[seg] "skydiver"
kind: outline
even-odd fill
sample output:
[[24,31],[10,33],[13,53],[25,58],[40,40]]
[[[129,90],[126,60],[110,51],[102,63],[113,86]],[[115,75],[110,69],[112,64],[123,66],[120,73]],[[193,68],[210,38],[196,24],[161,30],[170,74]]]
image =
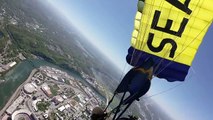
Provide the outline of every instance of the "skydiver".
[[[125,111],[135,100],[139,100],[140,97],[147,93],[149,89],[151,84],[151,80],[153,75],[153,70],[154,62],[152,58],[149,58],[139,66],[131,69],[124,77],[119,85],[115,91],[115,95],[118,93],[124,93],[128,92],[131,94],[123,101],[122,99],[121,101],[117,108],[116,115],[118,111],[119,113],[119,108],[121,104],[126,105],[127,105],[126,109],[124,110],[123,111],[116,120],[135,120],[131,118],[120,118],[120,117]],[[105,120],[106,114],[103,112],[107,109],[108,105],[105,110],[104,111],[100,108],[94,108],[92,113],[91,120]],[[110,100],[109,105],[112,101],[114,97]]]
[[[138,100],[139,102],[139,98],[147,93],[150,88],[151,84],[151,80],[153,75],[153,68],[155,63],[154,62],[152,58],[149,58],[143,62],[140,66],[132,68],[124,77],[119,85],[115,91],[114,95],[110,101],[109,104],[111,103],[114,98],[115,95],[119,93],[123,93],[123,95],[118,106],[117,107],[113,109],[114,113],[113,120],[119,120],[120,118],[129,107],[135,100]],[[131,93],[130,94],[126,99],[125,97],[126,92],[127,92]],[[125,106],[125,107],[121,112],[120,110],[121,106]],[[118,112],[120,114],[117,116]],[[109,105],[105,108],[107,109],[107,108]]]
[[115,92],[116,93],[128,92],[130,93],[129,97],[123,102],[128,103],[133,102],[135,100],[139,100],[140,97],[147,93],[149,89],[151,84],[151,80],[153,75],[153,70],[154,62],[152,58],[149,58],[139,66],[137,67],[132,68],[124,77]]

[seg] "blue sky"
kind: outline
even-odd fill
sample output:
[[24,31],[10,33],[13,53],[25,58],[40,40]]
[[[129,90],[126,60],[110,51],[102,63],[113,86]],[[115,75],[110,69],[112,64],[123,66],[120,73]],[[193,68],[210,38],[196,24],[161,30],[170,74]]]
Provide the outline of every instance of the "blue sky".
[[81,33],[85,35],[89,40],[101,50],[104,54],[110,58],[116,58],[116,62],[114,59],[110,59],[122,70],[125,63],[124,59],[126,55],[128,47],[129,49],[131,35],[133,28],[133,22],[135,14],[136,7],[130,7],[135,5],[138,2],[136,1],[130,3],[128,0],[119,1],[99,0],[98,2],[93,0],[92,1],[82,0],[48,0],[51,1],[56,1],[51,3],[56,6],[57,3],[57,8],[64,13]]
[[[125,63],[126,65],[125,58],[128,49],[130,45],[130,40],[133,28],[134,21],[134,17],[136,12],[137,6],[137,0],[116,0],[49,0],[51,4],[63,13],[78,30],[82,32],[94,45],[114,62],[120,69],[124,69]],[[177,88],[173,89],[166,93],[154,96],[151,98],[155,101],[172,117],[177,120],[212,120],[213,116],[213,93],[213,80],[212,76],[213,60],[212,48],[213,42],[213,26],[211,26],[202,43],[192,65],[189,75],[187,77],[185,82],[180,82],[170,83],[164,80],[161,80],[156,78],[153,80],[151,89],[147,95],[154,95],[180,84]],[[128,69],[129,67],[125,67]]]

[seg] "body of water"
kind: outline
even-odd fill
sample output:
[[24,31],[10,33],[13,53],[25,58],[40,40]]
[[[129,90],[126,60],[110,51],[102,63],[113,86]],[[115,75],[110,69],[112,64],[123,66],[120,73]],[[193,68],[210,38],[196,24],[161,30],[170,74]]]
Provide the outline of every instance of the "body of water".
[[[18,64],[7,73],[5,75],[2,79],[3,79],[6,81],[0,84],[0,109],[4,106],[12,95],[16,90],[28,77],[33,69],[38,68],[41,66],[48,66],[63,70],[64,71],[76,78],[77,80],[81,80],[84,83],[88,85],[88,84],[81,76],[78,72],[70,70],[69,71],[67,70],[62,69],[55,65],[50,63],[43,60],[25,60]],[[89,86],[91,87],[90,84]],[[102,95],[101,97],[103,97]]]

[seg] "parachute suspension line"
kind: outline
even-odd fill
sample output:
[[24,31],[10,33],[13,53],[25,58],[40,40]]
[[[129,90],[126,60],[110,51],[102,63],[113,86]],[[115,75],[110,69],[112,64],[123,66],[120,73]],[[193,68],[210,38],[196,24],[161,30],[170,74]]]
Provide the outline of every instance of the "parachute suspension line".
[[[137,60],[135,61],[136,65],[138,64],[139,60],[143,55],[142,53],[138,53],[140,54],[135,57],[137,58],[134,58],[134,60]],[[140,47],[138,48],[142,47],[144,42],[143,41],[145,41],[145,39],[142,39],[138,38],[142,36],[141,35],[140,36],[138,32],[137,39],[138,39],[142,40],[142,41],[141,40],[142,44],[138,46]],[[133,61],[133,57],[134,57],[136,49],[135,51],[135,48],[134,48],[132,56],[130,61],[130,65],[132,65]],[[139,11],[137,11],[141,13],[141,17],[140,21],[141,20],[143,16],[143,12],[142,14],[143,10],[142,12]],[[142,27],[141,28],[142,24],[140,22],[139,31],[140,31]],[[136,40],[135,46],[136,45],[138,45],[136,44],[141,42],[139,41]],[[150,17],[148,20],[147,18],[147,22],[151,19]],[[148,25],[146,25],[146,30],[148,27]],[[150,9],[150,15],[151,13],[152,9],[151,11]],[[145,34],[144,32],[144,34],[143,37]],[[155,1],[156,0],[154,0],[154,1]],[[143,5],[143,7],[144,7],[144,6]]]
[[[122,100],[120,102],[119,106],[116,107],[116,108],[113,109],[112,112],[114,112],[115,110],[118,111],[118,112],[115,113],[116,116],[114,116],[115,119],[112,119],[112,120],[118,120],[130,106],[135,101],[133,101],[129,103],[126,105],[126,102],[125,101],[127,101],[127,99],[123,100],[125,95],[123,95]],[[124,108],[124,110],[122,110],[122,112],[119,114],[119,116],[116,118],[117,115],[120,112],[120,109],[122,105],[126,105],[126,107]],[[133,95],[129,98],[128,99],[134,98],[136,94]],[[140,91],[139,91],[140,92]],[[126,93],[126,92],[125,93]],[[123,103],[124,102],[124,103]]]
[[[164,53],[163,58],[162,57],[160,61],[154,69],[153,72],[154,74],[159,68],[160,70],[160,64],[164,62],[163,61],[166,59],[162,59],[169,53],[169,50],[166,48],[169,48],[169,46],[166,46],[165,49],[167,49],[167,52]],[[160,8],[162,11],[162,7],[161,8],[160,6],[162,6],[163,6],[165,1],[163,2],[161,2],[161,4],[159,6],[159,10]],[[170,14],[168,14],[168,17],[171,13],[172,6],[170,9]],[[176,18],[177,19],[180,14],[179,12]],[[156,24],[158,23],[156,22],[155,22]],[[176,32],[176,34],[177,34],[177,33]],[[177,37],[176,38],[177,40]],[[157,76],[157,75],[156,74],[156,76]]]
[[[171,91],[172,90],[177,88],[183,85],[184,85],[186,84],[182,82],[174,86],[159,92],[155,94],[151,95],[147,97],[145,97],[142,99],[147,99],[157,96],[164,94]],[[188,80],[192,79],[192,75],[193,76],[192,74],[188,79]]]
[[132,102],[128,104],[125,108],[119,115],[116,119],[117,120],[121,117],[130,106],[133,102]]
[[[153,72],[155,73],[157,71],[160,66],[160,64],[166,59],[161,59],[160,61],[155,68]],[[165,1],[161,1],[160,5],[159,6],[159,9],[162,10],[162,7],[160,7],[161,6],[163,6]],[[169,52],[169,50],[166,52],[165,52],[163,56],[165,57]],[[170,14],[171,12],[172,6],[170,9]],[[167,49],[169,46],[166,46]],[[154,23],[157,24],[157,22]],[[144,48],[144,47],[145,46],[141,47]],[[151,14],[151,13],[150,12],[150,14]],[[178,12],[178,14],[179,14],[179,13]],[[178,19],[178,16],[177,17]],[[150,31],[149,30],[149,32],[150,32]],[[154,32],[155,34],[155,31]],[[176,38],[177,38],[177,37],[176,36]]]
[[[142,43],[140,47],[143,49],[145,46],[145,42],[144,43],[143,41],[145,41],[145,38],[144,39],[146,32],[147,34],[147,30],[145,33],[144,31],[144,34],[139,37],[144,37],[142,38]],[[159,7],[160,10],[161,9],[163,8],[161,7],[160,6],[164,6],[163,5],[164,3],[162,0],[159,6]],[[153,12],[153,7],[149,10],[149,14],[151,17],[152,10]],[[140,55],[143,53],[139,53],[141,54],[138,56],[138,60],[140,58],[144,55]],[[149,17],[148,18],[150,19],[147,19],[147,23],[153,18]],[[152,1],[152,6],[153,6],[155,5],[153,5],[155,1],[156,0]],[[149,27],[147,24],[145,29],[147,29]],[[160,63],[163,62],[164,59],[161,59]],[[159,63],[157,66],[157,68],[161,65]],[[167,54],[168,54],[169,50],[167,53],[166,52],[164,56]],[[156,22],[155,22],[156,24],[158,23]],[[136,61],[138,62],[140,60]],[[144,16],[140,16],[142,17]],[[142,25],[141,23],[140,25]],[[141,26],[140,28],[142,28]],[[141,19],[142,19],[143,18],[141,18]],[[150,30],[149,31],[150,33]],[[155,33],[155,32],[154,31],[154,33]],[[135,50],[135,49],[134,48],[134,50]],[[148,59],[148,58],[147,57],[147,59]],[[156,69],[156,70],[157,70],[158,69]],[[154,71],[155,71],[155,70],[154,69]]]
[[193,73],[196,73],[196,71],[192,66],[191,68]]
[[[116,117],[118,113],[120,112],[120,108],[123,102],[123,99],[124,99],[126,92],[124,92],[119,104],[115,109],[112,110],[114,112],[115,111],[114,115],[112,120],[115,120]],[[115,110],[116,110],[116,111]]]
[[[121,106],[123,102],[123,100],[125,96],[126,92],[123,94],[123,95],[121,100],[118,106],[112,110],[112,112],[116,111],[115,112],[113,119],[114,120],[115,120],[117,115],[120,111]],[[125,108],[120,114],[117,118],[118,119],[120,118],[129,107],[132,103],[133,102],[129,103],[128,104]],[[144,38],[140,39],[142,40],[141,43],[142,42],[139,47],[139,48],[142,47],[142,49],[145,45],[145,40]],[[109,102],[108,106],[106,107],[104,111],[106,111],[109,105],[113,100],[116,94],[115,92],[112,98]],[[139,53],[138,57],[137,55],[136,64],[137,64],[139,60],[139,58],[140,58],[144,55],[141,53]],[[133,58],[135,55],[135,51],[136,51],[134,48],[133,54],[131,58],[130,64],[134,63],[133,62]],[[149,9],[150,14],[149,14],[150,16],[152,12],[154,7],[152,7],[150,11]],[[144,37],[147,31],[145,31],[143,36],[142,35],[140,36],[136,36],[138,37]],[[152,18],[150,17],[148,17],[147,22],[149,22]],[[147,24],[146,27],[146,29],[150,26]],[[141,29],[142,28],[141,25],[142,25],[141,23],[139,28]],[[153,3],[151,4],[154,4],[155,0],[151,2]],[[135,43],[136,45],[138,44],[136,43]],[[143,15],[142,13],[142,15],[141,18]],[[161,3],[163,3],[162,1]],[[141,41],[137,41],[139,42]]]
[[[149,10],[149,16],[146,22],[148,23],[154,18],[150,17],[152,16],[152,12],[154,8],[154,6],[155,0],[153,0],[151,4],[149,5],[152,6]],[[147,31],[149,30],[145,31],[143,35],[141,37],[143,36],[142,40],[144,41],[145,39],[145,35],[151,31],[152,30]],[[142,42],[141,46],[142,50],[145,46],[146,45],[145,42]],[[159,6],[163,5],[164,2],[162,0]],[[148,28],[149,28],[149,24],[147,24],[145,30]],[[155,18],[154,21],[156,21]],[[158,23],[156,22],[155,22],[156,24]],[[161,9],[163,8],[158,8]],[[155,31],[154,32],[155,34]]]
[[[157,64],[157,67],[155,67],[155,69],[154,69],[154,74],[159,68],[161,63],[166,59],[161,59],[160,62]],[[165,54],[163,55],[165,57],[169,53],[169,50],[167,52],[165,52]],[[178,13],[177,17],[176,17],[176,20],[178,17],[180,13]],[[178,37],[175,37],[175,40],[177,40],[178,39]],[[159,71],[163,71],[166,67],[165,68],[162,68],[163,70],[159,70]],[[173,59],[172,61],[169,62],[173,62],[175,59]],[[170,13],[171,13],[171,8],[170,8]],[[165,1],[163,2],[163,5]],[[159,5],[159,6],[162,6],[162,5]],[[159,9],[162,9],[162,8],[159,8]],[[186,41],[184,42],[184,45]],[[168,46],[165,47],[168,48]],[[181,26],[182,28],[183,26]],[[160,74],[160,72],[158,74]],[[162,4],[162,1],[161,4]],[[197,4],[199,3],[199,2]],[[197,7],[197,5],[196,6]],[[200,1],[200,0],[199,0]],[[190,16],[191,17],[191,16]],[[188,36],[187,37],[188,37]],[[186,47],[187,48],[187,47]],[[184,50],[183,50],[184,51]],[[180,55],[180,54],[179,54]],[[169,64],[169,63],[168,63]],[[168,67],[168,66],[167,66]],[[157,76],[157,75],[156,76]]]
[[[181,86],[182,85],[184,84],[182,83],[181,83],[177,85],[167,89],[155,94],[149,96],[144,98],[145,99],[151,98],[155,96],[162,95],[160,94],[165,94],[165,93],[170,91]],[[197,35],[196,38],[193,39],[191,43],[187,45],[184,49],[182,49],[181,53],[179,53],[177,57],[189,46],[193,41],[194,43],[194,40],[200,35]],[[160,65],[164,60],[165,59],[161,59],[161,60],[154,71],[154,74],[160,66]],[[160,72],[164,70],[165,69],[167,69],[165,68],[169,66],[169,65],[166,66],[166,67],[162,69],[157,75],[156,73],[156,77],[159,73],[160,75]],[[164,54],[164,58],[168,53],[169,51],[168,51]],[[177,58],[174,58],[173,61],[169,61],[171,62],[167,64],[170,64]],[[202,33],[202,32],[208,25],[207,23],[207,26],[198,34]],[[193,72],[195,73],[195,70],[191,67]],[[177,40],[178,38],[179,37],[174,38]],[[191,75],[189,79],[192,77]],[[184,43],[185,45],[186,40]],[[179,16],[178,14],[177,17]],[[190,29],[191,31],[191,28]]]
[[210,23],[206,24],[206,26],[201,30],[199,34],[197,34],[197,35],[185,48],[176,56],[175,57],[172,61],[171,61],[161,70],[157,73],[157,75],[169,66],[176,58],[186,50],[186,48],[190,46],[198,37],[211,23],[209,22]]
[[105,113],[107,109],[112,102],[116,94],[115,92],[113,95],[113,96],[108,103],[105,109],[104,110]]
[[[135,48],[133,52],[133,57],[131,58],[131,62],[130,62],[131,64],[135,53]],[[158,68],[159,67],[161,63],[162,63],[164,59],[161,59],[160,64],[158,64]],[[143,46],[144,42],[142,42],[141,46],[144,47],[144,44]],[[164,54],[165,57],[166,53],[167,55],[169,51],[168,51]],[[139,54],[141,55],[137,56],[139,58],[143,55]],[[159,74],[162,70],[158,73]],[[145,40],[143,39],[142,39],[143,41]],[[174,58],[173,61],[175,60]],[[163,68],[164,69],[167,67]],[[172,87],[171,89],[173,89]],[[164,90],[163,92],[165,92]],[[162,2],[161,1],[161,3],[162,3]],[[141,24],[140,23],[140,25],[141,25]],[[146,27],[147,29],[147,26]],[[144,32],[144,34],[145,34],[145,33]],[[184,48],[184,50],[185,50],[185,49]],[[168,66],[168,65],[167,64],[167,66]],[[156,68],[156,70],[157,70],[157,69]],[[175,88],[175,87],[174,86],[174,88]],[[168,91],[168,90],[167,89],[167,91]],[[161,93],[160,92],[160,94],[161,94]],[[113,97],[114,97],[114,96],[113,95]]]
[[[114,92],[113,96],[104,110],[105,113],[107,109],[114,99],[114,97],[117,95],[116,91]],[[131,57],[131,60],[130,60],[130,66],[133,63],[133,58],[134,58],[135,52],[136,50],[134,48],[133,53]],[[122,75],[121,75],[120,81],[122,79],[122,76],[123,76],[126,67],[127,62],[125,65],[125,66],[122,72]],[[137,62],[136,62],[136,65],[138,62],[141,55],[141,52],[139,56],[137,56]],[[123,100],[120,101],[120,104],[117,106],[120,107],[123,101]],[[125,96],[126,93],[124,93],[122,98]],[[138,41],[137,40],[135,44],[137,44]],[[141,20],[143,15],[141,16]],[[117,108],[117,110],[121,108]],[[148,25],[146,26],[147,29]],[[143,24],[140,24],[140,26]],[[116,117],[116,115],[113,116]],[[141,28],[141,27],[138,27]],[[144,41],[144,39],[143,40]],[[118,112],[120,112],[118,111]],[[141,13],[142,14],[142,13]],[[138,36],[137,36],[138,37]],[[142,42],[143,43],[143,42]]]
[[[139,35],[136,37],[140,37],[139,40],[141,40],[141,43],[139,46],[139,48],[144,48],[145,46],[145,36],[147,32],[151,32],[149,31],[145,31],[143,35]],[[149,9],[149,15],[150,17],[148,17],[147,22],[148,23],[152,18],[151,18],[151,14],[153,10],[154,7],[151,7],[151,9]],[[137,57],[137,61],[136,59],[137,62],[135,63],[138,63],[139,59],[140,58],[144,55],[146,54],[140,53],[139,54]],[[154,4],[155,0],[153,0],[150,6],[154,6]],[[141,25],[142,27],[142,24],[140,24],[139,31],[143,31],[140,29],[142,29]],[[147,23],[145,29],[147,29],[149,27],[149,23],[148,25]],[[135,49],[134,47],[133,55],[134,57]],[[130,64],[131,63],[132,65],[132,60],[133,58],[132,56]],[[161,1],[160,5],[161,3],[161,5],[165,3]],[[143,16],[143,13],[141,13],[142,15],[141,16],[141,20]],[[137,43],[138,42],[140,43],[140,41],[137,41],[136,40],[136,45]],[[142,37],[144,38],[141,38]]]
[[[141,33],[138,33],[137,39],[139,39],[139,41],[136,40],[136,44],[135,42],[136,45],[141,42],[141,44],[139,44],[139,48],[143,48],[145,45],[145,38],[144,37],[147,31],[146,31],[142,34],[144,35],[138,35]],[[146,55],[142,53],[139,53],[139,55],[136,55],[137,59],[136,57],[136,61],[134,61],[136,64],[137,65],[139,61],[140,58],[142,58],[142,56]],[[133,56],[131,59],[131,62],[130,62],[132,65],[132,61],[135,54],[135,50],[136,51],[134,47]],[[149,10],[150,15],[149,13],[150,16],[151,16],[151,15],[153,8],[152,6],[151,10]],[[153,18],[149,17],[148,17],[147,22],[147,23]],[[141,28],[142,24],[140,24],[139,31],[142,31],[142,26]],[[145,28],[146,30],[149,26],[150,25],[146,24]],[[143,12],[142,10],[141,15],[141,19],[139,20],[142,20],[143,15],[142,11]],[[155,0],[153,0],[152,3],[153,5],[155,1]],[[144,38],[141,38],[142,37]]]
[[[197,4],[195,6],[195,10],[197,8],[198,4],[200,1],[201,0],[198,0]],[[192,28],[192,27],[190,27],[189,30],[190,33]],[[186,45],[186,41],[184,41],[183,45]],[[186,38],[187,39],[189,36],[186,37]],[[191,18],[191,17],[192,16],[188,17]],[[183,51],[183,46],[182,49]],[[197,12],[197,14],[198,14],[198,13]],[[196,14],[196,16],[197,16],[197,15]],[[195,19],[194,20],[195,22]],[[193,23],[194,25],[194,22]]]
[[182,83],[180,83],[172,87],[167,89],[155,94],[149,96],[142,99],[148,99],[153,97],[158,96],[162,94],[164,94],[172,90],[181,86],[182,85],[184,84]]
[[[182,83],[182,82],[172,87],[165,90],[159,92],[155,94],[151,95],[147,97],[142,98],[145,99],[153,98],[153,97],[161,95],[171,91],[172,90],[177,88],[183,85],[186,85]],[[189,76],[188,80],[192,79],[192,76],[194,75],[190,75],[190,78]],[[192,72],[195,73],[195,72],[196,71]],[[193,70],[192,69],[192,71],[193,71]]]
[[[113,94],[112,98],[111,98],[106,107],[104,110],[105,113],[106,111],[107,110],[109,106],[112,102],[113,101],[115,96],[117,95],[116,90]],[[124,74],[125,68],[126,70],[127,63],[125,63],[124,68],[123,68],[121,76],[119,80],[121,80]]]
[[[110,112],[114,112],[116,110],[115,114],[114,115],[113,120],[115,120],[115,119],[117,115],[120,110],[120,108],[121,106],[126,93],[127,92],[124,92],[121,100],[120,101],[119,105]],[[114,99],[114,97],[117,95],[116,90],[113,95],[113,96],[104,110],[105,113],[107,109]],[[131,55],[130,66],[133,62],[133,58],[134,60],[135,58],[134,59],[135,55],[136,49],[134,49],[133,52],[132,57]],[[136,60],[137,58],[136,64],[137,64],[141,55],[141,52],[139,56],[136,56],[137,57]],[[125,66],[122,72],[122,74],[120,80],[122,79],[123,74],[126,67],[126,63]],[[135,45],[137,45],[137,42],[139,41],[136,41]],[[141,24],[142,25],[141,23],[139,28],[141,28]],[[141,18],[142,20],[142,16],[143,16],[142,14]],[[148,26],[147,24],[146,29]],[[143,40],[144,42],[144,39]]]
[[[153,72],[154,73],[160,68],[160,64],[166,59],[161,59],[160,61],[155,68]],[[163,10],[162,9],[162,7],[160,7],[161,6],[165,5],[164,4],[165,0],[164,3],[162,0],[160,4],[160,6],[159,4],[159,9]],[[168,51],[164,53],[163,57],[165,57],[169,52],[169,50],[167,50]],[[172,6],[170,9],[170,14],[168,14],[168,17],[171,13]],[[176,18],[177,19],[180,13],[179,12]],[[169,46],[166,46],[166,50],[167,49]],[[177,39],[179,37],[174,38]],[[156,24],[158,23],[156,22],[155,22]],[[154,33],[155,33],[155,32],[154,31]],[[177,33],[176,32],[176,34],[177,34]],[[156,76],[157,76],[157,75],[156,74]]]
[[[139,43],[139,48],[144,48],[145,44],[145,40],[146,42],[145,37],[145,36],[148,31],[145,31],[143,35],[142,36],[139,32],[137,37],[139,40],[138,42],[140,43],[140,39],[141,40],[141,44],[140,45]],[[137,57],[137,62],[135,63],[138,63],[140,58],[142,58],[143,54],[144,55],[146,54],[139,53],[139,55]],[[151,17],[151,14],[153,10],[154,7],[153,7],[149,10],[149,14]],[[145,30],[149,28],[149,24],[146,24],[145,26]],[[142,24],[141,22],[139,29],[139,31],[142,31],[142,26],[141,28]],[[146,22],[148,23],[148,22],[153,18],[149,17],[148,18]],[[153,5],[155,1],[156,0],[153,0],[151,4]],[[142,13],[140,21],[141,19],[142,21],[143,14],[142,12],[141,15]]]
[[126,62],[124,65],[124,68],[123,69],[120,77],[119,80],[122,80],[123,75],[124,77],[124,72],[126,68],[127,64]]
[[[151,32],[147,30],[147,31],[146,30],[147,29],[149,28],[149,24],[146,24],[145,28],[145,32],[143,33],[145,34],[138,36],[140,37],[139,40],[143,40],[141,42],[141,46],[140,44],[139,48],[144,48],[145,44],[146,46],[145,41],[145,36],[148,31],[149,32]],[[152,18],[151,19],[151,14],[154,8],[155,7],[151,7],[151,9],[149,9],[149,16],[146,22],[149,23],[149,22]],[[150,6],[153,6],[155,1],[156,0],[153,0]],[[143,31],[141,29],[143,28],[141,27],[140,26],[140,31]],[[141,20],[142,18],[144,16],[141,16]],[[142,25],[142,24],[141,23],[141,25]]]
[[[118,106],[111,111],[115,111],[116,109],[116,111],[114,115],[113,120],[115,120],[117,115],[120,111],[120,108],[123,102],[123,100],[125,96],[126,92],[125,91],[120,102]],[[122,114],[123,116],[123,114],[129,107],[132,103],[133,102],[129,103],[126,107],[117,118],[117,119],[121,117]],[[134,48],[133,52],[130,62],[131,65],[133,63],[133,59],[135,56],[136,49]],[[136,56],[137,57],[135,63],[136,61],[136,65],[138,63],[139,59],[140,58],[144,55],[141,53],[138,54],[140,55]],[[143,43],[138,47],[141,48],[139,47],[144,47],[145,44],[144,43],[145,39],[144,38],[140,40],[142,40],[141,42]],[[112,102],[116,94],[115,92],[112,98],[109,102],[109,104]],[[147,22],[150,21],[151,18],[149,16],[149,19],[147,19]],[[141,43],[139,42],[141,41],[136,41],[135,45],[137,45],[137,42]],[[150,11],[150,15],[153,9],[153,6],[151,10]],[[139,29],[141,29],[142,24],[141,23]],[[146,28],[147,29],[149,27],[147,23]],[[145,35],[147,31],[145,31],[143,36],[145,36]],[[141,20],[143,16],[143,13],[140,14],[142,14],[141,16]],[[140,37],[142,37],[138,35],[137,38]],[[155,0],[152,2],[153,5]],[[106,112],[107,107],[105,110]],[[108,104],[107,108],[109,106]]]
[[[142,37],[143,37],[142,40],[142,42],[141,46],[139,46],[143,49],[145,46],[145,42],[144,43],[143,41],[145,41],[145,34],[146,36],[147,31],[145,31],[143,35],[139,36]],[[147,23],[151,20],[152,18],[151,19],[151,14],[153,10],[153,6],[149,11],[150,18],[149,16],[148,18],[150,19],[147,19]],[[162,0],[159,6],[159,9],[163,9],[161,8],[163,7],[160,8],[160,5],[161,7],[164,3]],[[140,55],[143,53],[139,53],[141,54],[138,56],[138,60],[140,58],[144,55]],[[154,4],[155,0],[153,0],[151,5],[154,6]],[[149,27],[148,24],[147,24],[145,29],[147,29]],[[160,63],[163,62],[164,58],[163,60],[162,58]],[[159,67],[160,65],[161,64],[156,65]],[[158,23],[156,22],[155,22],[156,24]],[[140,60],[136,61],[138,62]],[[166,52],[165,55],[167,54]],[[142,17],[144,16],[140,16]],[[142,28],[141,26],[140,28]],[[143,18],[141,18],[141,19],[142,19]],[[141,25],[142,25],[142,24],[141,23]],[[149,31],[150,33],[150,30]],[[155,33],[155,32],[154,31],[154,33]],[[134,48],[134,50],[135,50],[135,49]],[[169,52],[169,51],[168,50],[168,52]],[[147,59],[148,59],[148,58],[147,57]]]
[[[164,60],[165,59],[161,59],[160,61],[154,69],[153,72],[154,73],[157,71],[160,66],[160,65]],[[165,1],[161,1],[160,5],[159,6],[159,11],[160,10],[162,10],[162,7],[160,7],[161,6],[163,6]],[[163,56],[165,57],[169,52],[168,50],[167,52],[165,52]],[[155,23],[156,26],[157,24],[157,22],[153,22]],[[144,48],[146,46],[144,45],[142,48]],[[168,48],[168,46],[165,47]],[[156,21],[155,19],[154,21]],[[170,7],[170,9],[171,9],[171,8]],[[152,10],[151,9],[151,11],[152,11]],[[171,13],[171,10],[170,11]],[[151,16],[151,13],[150,14]],[[177,17],[178,17],[178,16],[177,15]],[[149,32],[150,32],[150,31],[149,30]],[[154,32],[155,34],[155,31]]]
[[[207,24],[197,36],[187,45],[183,48],[182,47],[182,51],[173,59],[164,67],[160,70],[158,71],[160,72],[156,73],[156,76],[162,72],[164,70],[171,64],[173,63],[175,59],[177,59],[179,55],[183,53],[187,48],[188,47],[192,44],[201,33],[207,28],[210,23],[208,24]],[[196,4],[196,8],[194,9],[198,8],[198,3],[201,1],[199,0],[200,1]],[[177,38],[179,37],[175,37],[175,40],[179,39]],[[166,52],[166,53],[167,54],[169,51]],[[188,17],[190,18],[193,16]],[[182,25],[182,27],[183,27],[183,26]],[[190,28],[190,30],[191,30],[191,29]],[[185,42],[184,43],[185,45]],[[163,60],[164,60],[164,59],[163,58]],[[157,72],[157,69],[156,70]]]
[[[112,102],[114,99],[114,98],[117,94],[117,92],[115,90],[112,97],[110,100],[104,110],[105,113],[106,111],[107,110],[109,106]],[[119,80],[121,80],[124,74],[124,72],[126,68],[127,63],[125,63],[124,68],[123,68],[121,76]]]
[[[160,92],[152,95],[145,98],[143,99],[146,99],[156,96],[163,94],[172,90],[176,88],[181,86],[183,83],[181,83],[168,89]],[[193,41],[197,38],[208,25],[207,23],[207,25],[199,34],[199,35],[195,36],[197,37],[193,39],[191,43],[184,48],[181,52],[181,53],[178,54],[178,56],[193,42],[195,42]],[[161,60],[155,69],[154,72],[155,73],[160,66],[160,65],[164,60],[165,59],[161,59]],[[156,73],[156,76],[167,67],[169,66],[167,65],[166,67],[161,70],[157,75]],[[166,56],[167,55],[169,51],[168,51],[163,55]],[[192,70],[195,74],[195,71],[192,67]],[[173,59],[174,60],[169,63],[171,64],[171,62],[172,62],[177,58]],[[174,38],[177,40],[178,38],[179,37]],[[192,77],[191,75],[189,79]],[[179,14],[177,17],[178,19]],[[198,4],[200,2],[196,3]],[[196,6],[197,8],[197,4]],[[184,43],[185,45],[185,42]]]

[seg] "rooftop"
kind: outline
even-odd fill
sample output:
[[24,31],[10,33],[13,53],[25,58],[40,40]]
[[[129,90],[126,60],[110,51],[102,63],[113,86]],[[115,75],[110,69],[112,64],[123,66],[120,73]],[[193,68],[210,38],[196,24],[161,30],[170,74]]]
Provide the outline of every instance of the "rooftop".
[[36,92],[36,88],[31,84],[33,83],[28,83],[24,85],[24,91],[29,94],[32,94],[35,90]]

